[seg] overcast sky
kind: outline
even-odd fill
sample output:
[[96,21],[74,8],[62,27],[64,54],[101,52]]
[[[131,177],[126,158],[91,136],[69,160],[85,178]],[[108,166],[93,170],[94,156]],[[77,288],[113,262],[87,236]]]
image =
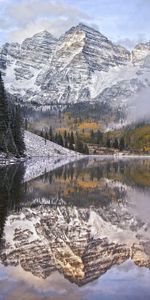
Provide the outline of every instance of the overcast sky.
[[46,29],[54,35],[58,37],[71,27],[71,26],[76,25],[80,22],[90,25],[98,29],[102,33],[112,40],[128,47],[132,48],[136,43],[150,40],[150,0],[63,0],[59,1],[45,0],[0,0],[0,45],[6,41],[21,41],[27,37],[29,37],[36,33]]

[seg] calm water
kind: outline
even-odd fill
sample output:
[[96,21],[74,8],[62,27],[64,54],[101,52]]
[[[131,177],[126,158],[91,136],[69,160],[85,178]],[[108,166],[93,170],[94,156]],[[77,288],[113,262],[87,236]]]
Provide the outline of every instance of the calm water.
[[150,165],[150,159],[130,160],[101,160],[97,158],[91,158],[69,164],[48,173],[45,168],[45,174],[24,183],[27,166],[19,165],[0,168],[0,299],[23,299],[27,300],[34,299],[73,300],[108,299],[150,299]]

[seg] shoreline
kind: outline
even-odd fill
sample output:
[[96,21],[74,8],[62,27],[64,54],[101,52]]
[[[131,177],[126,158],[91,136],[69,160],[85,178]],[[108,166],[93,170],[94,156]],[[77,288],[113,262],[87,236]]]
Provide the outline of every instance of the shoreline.
[[24,162],[26,163],[27,161],[29,162],[32,160],[38,160],[43,159],[47,160],[56,159],[78,160],[86,158],[107,158],[122,159],[126,158],[139,159],[150,159],[150,155],[145,155],[129,154],[125,154],[121,153],[117,154],[102,154],[98,155],[94,154],[87,155],[83,154],[79,155],[79,153],[78,153],[74,155],[66,155],[60,154],[44,156],[36,156],[28,157],[30,156],[18,158],[12,157],[12,156],[7,158],[3,156],[1,157],[0,155],[0,167],[3,167]]

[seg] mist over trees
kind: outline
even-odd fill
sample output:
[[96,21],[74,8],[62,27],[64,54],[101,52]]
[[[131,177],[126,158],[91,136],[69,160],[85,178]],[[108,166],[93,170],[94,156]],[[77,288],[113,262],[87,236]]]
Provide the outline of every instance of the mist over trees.
[[21,112],[19,106],[12,105],[10,101],[8,101],[5,91],[4,85],[1,74],[0,72],[0,152],[3,152],[8,154],[6,155],[12,154],[16,156],[17,157],[19,157],[23,155],[25,150],[24,137],[23,120],[21,116]]

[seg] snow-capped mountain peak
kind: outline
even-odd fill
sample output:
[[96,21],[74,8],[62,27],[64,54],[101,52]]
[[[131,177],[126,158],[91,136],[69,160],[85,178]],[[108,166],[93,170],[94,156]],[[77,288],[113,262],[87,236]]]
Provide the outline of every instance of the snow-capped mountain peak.
[[141,90],[148,87],[150,83],[150,43],[142,44],[137,45],[131,53],[123,47],[115,44],[97,30],[81,23],[69,30],[62,36],[58,40],[47,31],[39,32],[32,37],[27,39],[20,45],[17,43],[7,43],[0,48],[0,69],[4,77],[6,89],[11,93],[19,96],[22,102],[35,103],[42,106],[47,106],[52,103],[61,105],[70,103],[71,104],[83,102],[101,102],[108,103],[114,107],[127,106],[131,103],[131,99]]

